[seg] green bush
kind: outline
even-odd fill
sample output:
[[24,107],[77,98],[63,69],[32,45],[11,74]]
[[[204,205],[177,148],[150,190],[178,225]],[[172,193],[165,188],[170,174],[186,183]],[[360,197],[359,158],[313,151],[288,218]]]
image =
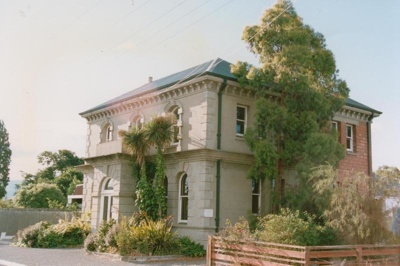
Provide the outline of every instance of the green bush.
[[14,203],[19,206],[27,208],[49,208],[49,202],[52,202],[54,204],[55,201],[59,202],[62,206],[66,204],[66,199],[62,193],[59,189],[55,184],[43,183],[39,183],[35,184],[28,184],[30,185],[20,187],[16,193],[14,199]]
[[161,255],[172,254],[176,253],[178,247],[178,243],[175,234],[171,232],[172,226],[171,217],[154,221],[149,218],[145,219],[140,222],[138,226],[132,228],[132,236],[136,242],[137,248],[141,253],[149,255]]
[[78,218],[74,218],[70,221],[61,220],[58,224],[52,225],[48,222],[40,222],[34,225],[28,227],[22,230],[17,233],[17,244],[22,246],[33,247],[48,248],[67,247],[71,247],[78,246],[83,244],[86,237],[90,232],[90,225],[86,223],[83,219]]
[[327,240],[334,241],[334,232],[328,228],[318,225],[314,221],[314,217],[306,213],[299,214],[301,213],[298,211],[292,211],[288,209],[281,209],[280,214],[271,214],[259,219],[257,228],[254,233],[256,239],[262,241],[278,243],[295,245],[312,246],[326,244],[333,244]]
[[110,252],[113,253],[117,252],[121,255],[141,254],[144,255],[164,255],[177,254],[194,257],[205,256],[205,250],[201,244],[196,243],[187,237],[179,238],[171,231],[172,227],[172,222],[171,217],[154,221],[144,212],[134,214],[131,218],[123,217],[118,224],[113,224],[116,222],[103,223],[95,234],[91,234],[85,239],[84,248],[88,251]]
[[38,247],[39,238],[41,234],[43,234],[44,231],[52,225],[48,222],[46,221],[42,221],[40,222],[35,224],[18,231],[16,237],[17,245],[21,246],[30,247]]
[[206,252],[203,246],[203,245],[200,244],[195,242],[190,238],[186,236],[184,237],[179,238],[179,246],[180,254],[185,256],[194,257],[202,257],[206,255]]

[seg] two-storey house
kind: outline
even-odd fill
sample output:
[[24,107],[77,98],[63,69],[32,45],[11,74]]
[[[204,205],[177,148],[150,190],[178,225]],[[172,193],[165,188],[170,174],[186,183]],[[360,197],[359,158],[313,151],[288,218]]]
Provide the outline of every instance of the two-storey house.
[[[167,167],[165,183],[167,190],[167,212],[174,218],[174,227],[183,235],[189,235],[197,241],[206,241],[208,235],[216,232],[228,219],[235,221],[241,216],[262,213],[268,213],[271,207],[271,182],[255,182],[245,178],[254,158],[243,138],[246,127],[252,125],[255,109],[255,94],[251,89],[242,87],[230,71],[230,63],[217,59],[157,80],[150,80],[147,84],[79,114],[87,120],[87,133],[85,165],[79,167],[84,173],[82,212],[92,212],[92,227],[96,228],[102,220],[117,219],[122,215],[130,216],[136,209],[133,198],[136,182],[132,175],[132,159],[124,150],[118,131],[140,126],[154,116],[173,111],[177,118],[175,139],[171,146],[165,150]],[[380,112],[350,99],[334,118],[333,125],[340,133],[340,140],[347,149],[347,156],[340,165],[342,171],[363,171],[371,174],[371,123],[373,118],[379,116]],[[279,97],[271,93],[271,97]]]

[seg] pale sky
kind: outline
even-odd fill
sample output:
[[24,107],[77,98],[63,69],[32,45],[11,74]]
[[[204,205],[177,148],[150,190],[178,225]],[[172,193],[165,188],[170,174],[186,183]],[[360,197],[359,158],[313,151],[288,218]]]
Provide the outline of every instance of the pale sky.
[[[54,151],[65,149],[73,151],[79,156],[84,156],[87,123],[77,114],[146,83],[149,76],[157,79],[218,57],[233,63],[239,60],[257,64],[257,59],[247,49],[241,38],[242,29],[247,25],[257,24],[263,12],[274,4],[273,0],[48,0],[2,0],[0,6],[0,115],[9,133],[12,152],[11,180],[21,179],[21,171],[34,174],[41,166],[37,164],[37,155],[45,150]],[[386,165],[399,167],[400,133],[399,108],[400,46],[400,0],[296,0],[293,5],[306,23],[325,36],[328,48],[334,53],[341,78],[345,79],[351,91],[350,97],[384,113],[375,119],[372,128],[373,169]]]

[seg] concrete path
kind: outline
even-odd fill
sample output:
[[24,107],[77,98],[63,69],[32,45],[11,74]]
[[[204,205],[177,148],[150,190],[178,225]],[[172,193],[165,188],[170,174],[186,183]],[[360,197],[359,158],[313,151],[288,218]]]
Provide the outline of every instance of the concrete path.
[[181,265],[205,265],[205,259],[180,259],[172,261],[156,262],[130,263],[104,256],[89,254],[82,249],[49,249],[27,248],[22,248],[9,245],[9,242],[5,241],[0,241],[0,266],[52,266],[56,265],[61,266],[86,266],[90,265],[103,266],[114,265],[119,266],[126,265],[124,266],[141,265],[141,266],[148,265],[178,266]]

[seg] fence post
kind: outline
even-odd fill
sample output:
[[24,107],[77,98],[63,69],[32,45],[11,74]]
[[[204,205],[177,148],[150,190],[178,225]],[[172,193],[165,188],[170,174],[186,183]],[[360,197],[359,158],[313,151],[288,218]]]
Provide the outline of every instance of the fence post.
[[208,237],[207,251],[206,256],[206,265],[210,266],[212,261],[211,259],[212,257],[212,237],[210,234]]
[[305,262],[305,266],[308,266],[310,263],[310,248],[311,247],[307,246],[305,248],[305,254],[304,258]]
[[356,246],[357,260],[357,265],[361,265],[362,261],[363,263],[362,254],[362,247],[360,246]]

